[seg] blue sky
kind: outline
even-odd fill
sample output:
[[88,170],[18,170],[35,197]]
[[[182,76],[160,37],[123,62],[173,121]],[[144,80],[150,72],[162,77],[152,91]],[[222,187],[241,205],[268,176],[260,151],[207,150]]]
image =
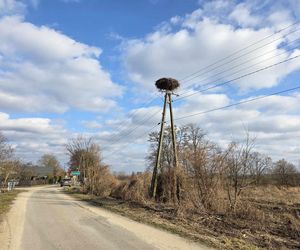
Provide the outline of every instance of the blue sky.
[[[113,170],[126,172],[142,170],[146,167],[145,157],[147,153],[147,132],[160,121],[161,95],[154,89],[154,81],[161,77],[168,76],[181,79],[223,58],[264,38],[269,38],[236,54],[232,59],[216,65],[190,81],[182,80],[178,95],[187,92],[195,94],[178,102],[174,102],[175,116],[179,117],[227,105],[238,101],[263,95],[300,85],[299,79],[300,59],[296,58],[299,54],[300,24],[291,25],[300,19],[300,1],[248,1],[144,0],[120,1],[72,0],[0,0],[0,130],[13,144],[19,157],[34,162],[44,153],[52,153],[58,156],[62,163],[68,162],[64,146],[69,139],[81,134],[93,137],[103,149],[104,160],[112,166]],[[245,126],[257,140],[256,150],[271,156],[276,160],[284,157],[296,164],[300,161],[299,131],[300,119],[299,112],[300,92],[294,91],[252,103],[178,121],[178,125],[195,122],[207,132],[208,138],[225,147],[232,140],[243,141]],[[286,63],[236,81],[230,81],[234,78],[289,59]],[[226,85],[201,93],[197,92],[204,83],[211,85],[228,81]],[[145,104],[151,98],[157,98],[151,103]],[[144,122],[151,114],[155,115]],[[283,28],[282,32],[272,35]]]

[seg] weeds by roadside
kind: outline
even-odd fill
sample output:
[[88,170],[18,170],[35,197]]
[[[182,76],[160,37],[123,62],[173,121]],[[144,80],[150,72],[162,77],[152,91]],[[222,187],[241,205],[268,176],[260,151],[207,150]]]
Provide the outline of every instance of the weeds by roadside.
[[0,193],[0,224],[2,220],[2,218],[7,212],[8,212],[13,201],[20,192],[25,192],[22,190],[14,190],[10,192],[8,192]]
[[[279,191],[277,187],[269,186],[264,196],[265,188],[256,188],[242,198],[248,202],[242,204],[248,206],[239,209],[242,211],[235,214],[226,214],[208,213],[192,210],[186,211],[180,214],[172,204],[160,204],[152,202],[145,204],[118,199],[108,198],[98,198],[100,197],[79,193],[78,189],[69,189],[67,193],[80,200],[85,200],[96,206],[104,208],[130,218],[136,221],[152,225],[167,230],[198,242],[204,243],[219,249],[298,249],[300,246],[300,229],[299,225],[300,205],[300,188],[286,188]],[[277,201],[272,203],[269,200],[269,192],[273,193],[272,200]]]

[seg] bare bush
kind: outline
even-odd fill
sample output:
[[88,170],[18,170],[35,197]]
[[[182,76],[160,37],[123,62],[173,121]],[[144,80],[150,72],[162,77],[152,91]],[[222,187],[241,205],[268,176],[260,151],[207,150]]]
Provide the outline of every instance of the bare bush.
[[201,207],[208,210],[216,209],[218,205],[215,203],[220,195],[220,188],[222,181],[222,174],[224,170],[225,164],[225,156],[215,145],[211,144],[207,144],[206,146],[198,150],[197,156],[192,163],[189,168],[190,177],[193,184],[193,188],[197,194],[194,198],[195,205],[198,207]]
[[104,165],[105,166],[98,166],[98,168],[96,172],[95,170],[94,181],[93,185],[95,186],[93,191],[93,195],[94,194],[101,197],[108,197],[116,187],[117,186],[117,182],[116,178],[112,175],[108,166]]
[[227,150],[226,155],[227,159],[226,160],[226,165],[224,174],[225,174],[224,179],[225,189],[227,193],[227,197],[229,202],[229,208],[234,211],[235,209],[241,193],[244,189],[254,183],[254,181],[249,174],[253,171],[252,170],[253,165],[251,163],[251,152],[253,148],[254,144],[254,139],[251,139],[247,132],[246,137],[244,142],[240,144],[234,142],[230,144]]
[[149,172],[145,172],[143,173],[133,174],[130,176],[127,175],[127,179],[122,176],[123,178],[119,179],[118,185],[116,187],[112,192],[112,197],[119,199],[136,202],[143,204],[147,203],[150,200],[149,191],[151,180],[151,173]]

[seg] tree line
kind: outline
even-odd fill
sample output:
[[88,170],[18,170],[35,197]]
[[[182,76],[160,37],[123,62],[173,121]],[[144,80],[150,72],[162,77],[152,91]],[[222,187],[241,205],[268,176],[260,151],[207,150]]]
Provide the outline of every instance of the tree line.
[[177,148],[179,163],[176,172],[174,167],[171,132],[170,128],[166,126],[161,159],[161,163],[158,175],[158,183],[157,194],[154,200],[150,198],[149,192],[152,170],[155,164],[159,135],[158,131],[150,133],[148,140],[150,144],[148,154],[146,158],[148,165],[145,171],[130,175],[117,175],[112,173],[109,167],[102,160],[100,147],[90,138],[79,137],[70,141],[66,147],[70,158],[70,167],[79,170],[82,174],[80,178],[83,184],[83,192],[89,193],[103,197],[108,196],[141,202],[148,202],[171,203],[179,207],[188,205],[198,209],[236,211],[237,207],[241,204],[241,195],[251,187],[265,185],[290,186],[300,185],[300,175],[295,165],[283,159],[273,162],[270,156],[255,151],[255,141],[246,131],[244,142],[231,142],[224,148],[209,140],[206,134],[201,128],[193,124],[188,124],[176,129]]
[[[52,154],[43,154],[36,164],[29,162],[24,162],[20,158],[16,156],[14,148],[9,142],[7,138],[0,132],[0,190],[5,191],[9,181],[13,180],[20,185],[28,185],[41,184],[54,183],[59,182],[61,178],[65,177],[65,173],[60,164],[56,156]],[[39,176],[38,169],[47,168],[50,170],[42,175],[44,176]]]
[[[283,159],[273,162],[270,156],[255,151],[255,141],[247,132],[243,142],[231,142],[224,148],[209,140],[205,132],[199,127],[193,124],[187,124],[176,129],[176,134],[178,158],[178,168],[174,168],[174,157],[172,147],[172,137],[170,127],[166,127],[159,171],[157,193],[153,201],[163,203],[173,203],[178,207],[188,203],[196,208],[215,210],[222,208],[235,211],[240,201],[241,194],[251,187],[261,185],[293,186],[300,185],[300,175],[295,165]],[[110,196],[118,198],[143,202],[151,201],[149,194],[151,175],[155,162],[159,137],[159,132],[151,132],[148,137],[149,145],[149,151],[146,158],[148,165],[145,171],[130,175],[121,176],[112,173],[108,165],[104,163],[101,154],[101,148],[90,138],[80,137],[70,140],[66,147],[69,157],[69,171],[80,171],[79,180],[82,184],[82,191],[103,197]],[[7,184],[9,178],[15,178],[22,180],[27,180],[35,175],[32,164],[25,164],[16,157],[13,148],[4,136],[0,133],[0,181],[3,189]],[[52,172],[48,177],[47,183],[54,183],[60,180],[65,174],[55,156],[50,154],[44,154],[38,162],[38,166],[51,167]]]

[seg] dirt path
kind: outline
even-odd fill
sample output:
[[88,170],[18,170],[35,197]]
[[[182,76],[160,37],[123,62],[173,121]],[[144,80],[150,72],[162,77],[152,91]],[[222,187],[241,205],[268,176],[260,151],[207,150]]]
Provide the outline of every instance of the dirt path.
[[186,249],[190,250],[199,249],[210,249],[162,230],[157,229],[147,225],[142,224],[100,208],[91,205],[81,201],[76,201],[71,197],[62,193],[60,188],[56,186],[47,187],[31,188],[26,192],[19,195],[7,217],[4,233],[1,233],[0,244],[1,249],[24,249],[28,250],[43,249],[109,249]]

